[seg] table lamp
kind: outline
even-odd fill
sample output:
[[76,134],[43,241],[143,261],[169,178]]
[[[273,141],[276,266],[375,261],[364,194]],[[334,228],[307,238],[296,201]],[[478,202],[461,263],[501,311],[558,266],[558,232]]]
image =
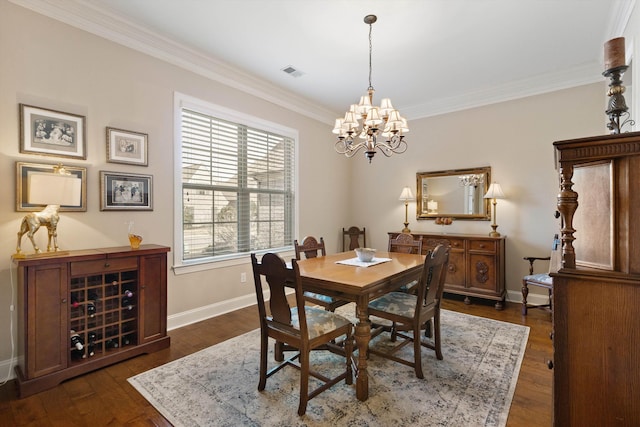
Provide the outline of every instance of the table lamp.
[[19,231],[15,257],[23,257],[24,255],[21,250],[21,240],[25,234],[30,239],[36,254],[41,252],[35,242],[33,236],[41,226],[46,226],[48,234],[47,252],[58,251],[57,238],[57,225],[59,221],[59,206],[79,206],[81,202],[81,186],[82,180],[76,176],[69,173],[61,164],[54,168],[54,173],[32,172],[27,176],[27,189],[28,204],[47,205],[41,212],[32,212],[24,216]]
[[493,231],[489,233],[489,236],[494,237],[499,237],[500,233],[496,231],[498,226],[496,223],[496,211],[497,199],[505,199],[505,196],[503,192],[499,183],[493,182],[490,186],[487,192],[484,196],[485,199],[492,199],[493,211],[493,222],[491,226]]
[[399,198],[400,201],[404,201],[405,205],[405,217],[404,228],[401,233],[410,233],[411,230],[408,227],[409,222],[408,221],[408,203],[415,200],[410,187],[406,186],[403,189]]

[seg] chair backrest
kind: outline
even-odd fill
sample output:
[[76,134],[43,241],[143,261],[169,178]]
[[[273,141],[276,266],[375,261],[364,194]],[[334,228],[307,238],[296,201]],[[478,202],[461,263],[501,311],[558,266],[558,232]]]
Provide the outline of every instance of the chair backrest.
[[351,226],[348,230],[342,229],[343,233],[343,252],[349,250],[353,250],[360,247],[360,236],[362,236],[362,247],[366,247],[366,235],[365,233],[366,229],[364,226],[362,230],[355,226]]
[[430,308],[438,308],[440,304],[444,290],[449,254],[449,249],[440,243],[432,251],[428,253],[425,259],[422,275],[418,289],[418,301],[424,301],[419,309],[425,313],[431,312]]
[[[256,255],[252,253],[251,256],[256,294],[261,323],[269,318],[269,312],[271,318],[283,324],[291,325],[291,313],[289,304],[285,293],[287,281],[292,281],[294,277],[292,270],[288,269],[284,260],[274,253],[266,253],[259,264],[257,260]],[[263,276],[270,290],[269,309],[267,313],[262,286],[263,282]]]
[[[295,291],[297,311],[301,336],[307,338],[307,327],[304,309],[304,301],[299,270],[296,260],[292,260],[292,269],[287,268],[285,261],[275,253],[267,253],[262,257],[261,262],[257,261],[256,255],[252,253],[251,257],[254,277],[254,282],[258,305],[261,327],[266,327],[275,323],[278,324],[277,328],[292,326],[292,320],[291,309],[285,291],[287,287],[294,287]],[[267,312],[262,287],[264,277],[270,291],[269,312]],[[289,329],[289,333],[294,331]]]
[[388,252],[396,252],[407,253],[422,254],[422,240],[415,240],[413,235],[406,233],[400,233],[395,239],[389,238],[388,247]]
[[314,236],[308,236],[303,239],[302,244],[299,244],[297,240],[294,241],[295,255],[296,259],[299,260],[301,259],[301,255],[303,252],[306,258],[314,258],[320,255],[325,257],[326,253],[325,243],[321,236],[319,242]]

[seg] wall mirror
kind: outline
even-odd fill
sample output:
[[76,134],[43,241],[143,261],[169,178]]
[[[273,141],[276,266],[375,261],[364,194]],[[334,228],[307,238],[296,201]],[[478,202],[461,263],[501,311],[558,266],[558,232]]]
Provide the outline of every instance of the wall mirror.
[[416,173],[417,183],[417,219],[434,219],[438,217],[449,217],[457,219],[480,220],[490,220],[490,200],[483,198],[491,182],[491,167],[480,167],[478,168],[460,169],[431,172],[420,172]]

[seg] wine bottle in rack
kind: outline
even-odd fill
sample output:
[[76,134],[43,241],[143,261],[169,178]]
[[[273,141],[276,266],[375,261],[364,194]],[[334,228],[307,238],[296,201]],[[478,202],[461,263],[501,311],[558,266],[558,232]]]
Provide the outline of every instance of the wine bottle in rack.
[[126,289],[123,291],[122,302],[122,307],[128,309],[126,310],[131,310],[133,309],[134,299],[133,300],[134,295],[132,291]]
[[96,304],[99,299],[98,294],[94,291],[90,291],[88,294],[87,311],[87,315],[90,317],[95,317],[97,310]]
[[80,335],[73,330],[70,330],[70,340],[72,349],[71,350],[71,355],[72,359],[80,359],[86,357],[84,350],[84,341]]
[[97,336],[96,332],[92,331],[88,333],[88,339],[87,352],[89,357],[91,357],[95,355],[95,348],[96,344]]
[[129,334],[123,336],[122,341],[122,345],[124,346],[133,344],[135,340],[135,336],[133,333],[129,333]]
[[[75,310],[80,310],[83,314],[84,312],[84,308],[83,306],[78,299],[78,297],[75,292],[71,292],[71,303],[72,313],[74,309]],[[77,317],[77,314],[73,315]]]
[[107,349],[114,348],[118,348],[119,346],[119,344],[117,338],[111,338],[113,339],[109,339],[105,342],[105,346]]

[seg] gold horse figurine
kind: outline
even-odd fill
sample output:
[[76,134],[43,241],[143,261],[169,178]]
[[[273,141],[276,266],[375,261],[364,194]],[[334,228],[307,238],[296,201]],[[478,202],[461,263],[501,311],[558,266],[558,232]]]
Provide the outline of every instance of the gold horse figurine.
[[42,225],[46,226],[48,233],[47,253],[52,251],[52,240],[53,242],[53,251],[58,251],[57,238],[57,226],[59,219],[58,213],[60,205],[47,205],[45,209],[39,212],[33,212],[25,215],[21,223],[20,231],[17,234],[17,242],[16,255],[21,254],[21,242],[22,238],[25,234],[30,239],[36,254],[41,252],[36,244],[33,236],[39,229]]

